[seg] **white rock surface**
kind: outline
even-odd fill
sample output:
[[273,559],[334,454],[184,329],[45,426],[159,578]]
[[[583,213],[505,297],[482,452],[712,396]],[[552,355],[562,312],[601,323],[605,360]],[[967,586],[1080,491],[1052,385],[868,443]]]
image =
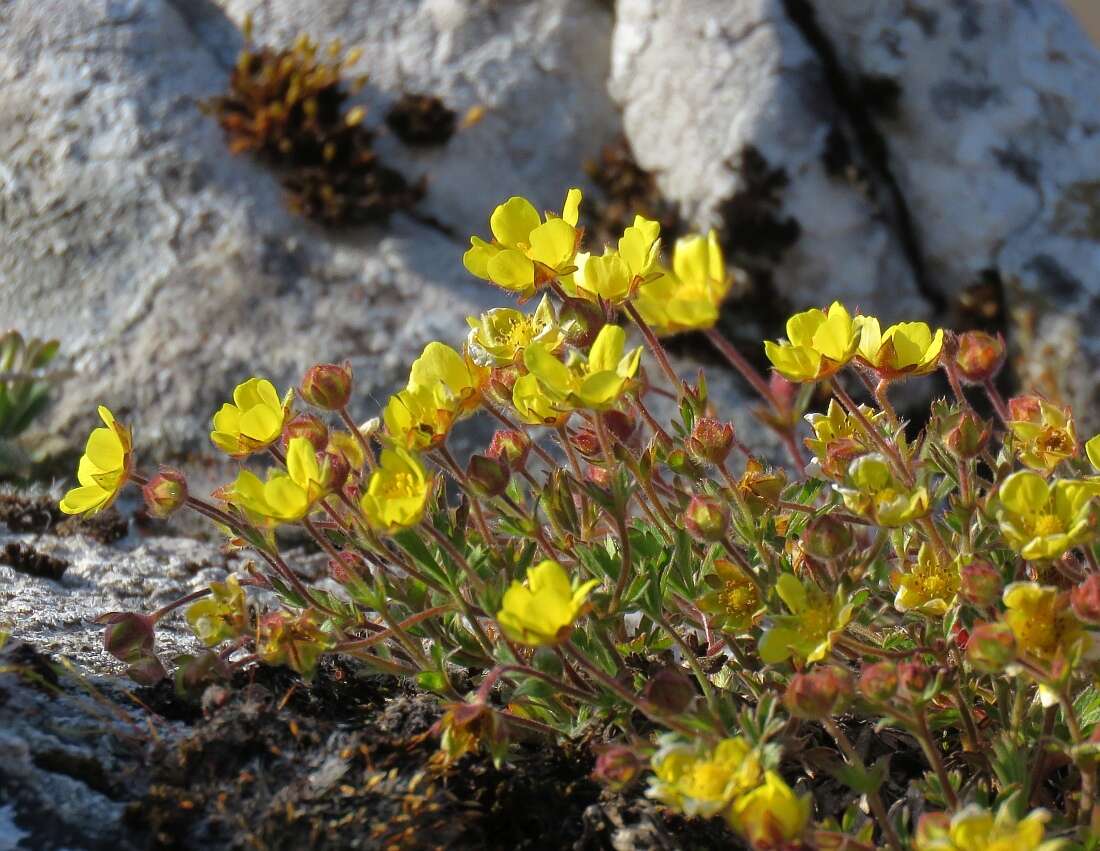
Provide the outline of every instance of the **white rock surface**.
[[[461,338],[464,314],[501,302],[502,297],[468,275],[459,262],[467,234],[484,231],[491,206],[511,193],[526,193],[546,207],[559,206],[564,189],[580,180],[582,161],[615,133],[619,120],[605,91],[611,23],[609,10],[586,0],[512,3],[506,13],[494,3],[456,0],[347,2],[216,3],[198,0],[19,0],[0,10],[0,321],[32,334],[61,336],[81,376],[68,384],[52,425],[75,440],[86,432],[97,402],[108,402],[120,413],[138,412],[138,433],[201,445],[208,417],[238,381],[258,371],[286,386],[312,362],[350,357],[359,370],[362,417],[373,415],[428,338]],[[459,112],[480,103],[487,115],[440,152],[404,156],[411,177],[428,171],[431,188],[424,209],[458,237],[398,216],[388,230],[324,233],[284,210],[274,177],[245,157],[229,157],[217,123],[197,111],[198,101],[223,92],[241,39],[237,25],[254,10],[257,40],[283,43],[300,30],[362,46],[374,85],[366,100],[378,103],[405,88],[435,92]],[[392,142],[381,146],[397,161],[400,153]]]

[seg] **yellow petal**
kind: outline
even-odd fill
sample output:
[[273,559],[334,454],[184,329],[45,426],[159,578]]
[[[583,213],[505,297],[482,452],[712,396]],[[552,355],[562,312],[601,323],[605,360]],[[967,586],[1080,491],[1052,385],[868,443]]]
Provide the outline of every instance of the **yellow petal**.
[[576,231],[573,226],[562,219],[553,218],[533,229],[530,235],[530,247],[529,256],[534,260],[554,269],[569,265],[575,253],[576,243]]
[[463,254],[463,264],[468,271],[477,277],[487,280],[489,279],[487,268],[489,261],[501,250],[495,246],[473,235],[471,239],[471,247]]
[[534,286],[534,266],[532,261],[520,251],[512,249],[507,249],[499,252],[488,261],[486,269],[489,278],[494,284],[515,291],[526,291]]
[[518,196],[513,196],[495,209],[490,218],[490,226],[493,234],[497,241],[505,246],[514,247],[521,243],[528,243],[531,232],[540,224],[541,219],[535,207],[525,198]]
[[562,220],[575,228],[578,222],[579,216],[579,208],[582,198],[581,190],[577,188],[570,188],[567,193],[562,212]]

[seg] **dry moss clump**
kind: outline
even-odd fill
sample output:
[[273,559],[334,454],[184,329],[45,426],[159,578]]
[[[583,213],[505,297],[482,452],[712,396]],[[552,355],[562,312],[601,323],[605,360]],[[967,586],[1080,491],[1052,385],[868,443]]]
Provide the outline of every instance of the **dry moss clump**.
[[360,106],[348,108],[349,97],[366,83],[363,76],[348,78],[350,70],[360,58],[359,50],[345,51],[337,40],[323,47],[303,33],[288,50],[255,45],[250,40],[239,56],[231,76],[228,93],[210,100],[204,107],[222,126],[231,153],[252,153],[275,170],[287,194],[289,207],[295,212],[328,225],[355,225],[384,221],[392,212],[410,207],[423,195],[423,185],[409,183],[402,174],[382,164],[372,146],[375,134],[363,125],[365,110]]

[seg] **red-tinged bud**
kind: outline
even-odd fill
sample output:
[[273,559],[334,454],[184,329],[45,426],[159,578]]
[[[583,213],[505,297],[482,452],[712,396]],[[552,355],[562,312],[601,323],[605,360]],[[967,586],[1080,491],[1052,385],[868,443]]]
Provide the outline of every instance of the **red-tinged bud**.
[[796,673],[790,681],[783,698],[785,706],[794,717],[810,720],[819,720],[831,717],[844,709],[854,696],[854,686],[850,673],[842,668],[832,666],[816,667],[808,672]]
[[614,478],[612,472],[606,468],[597,466],[590,466],[586,468],[585,476],[588,481],[606,490],[610,488]]
[[967,662],[977,670],[984,673],[1002,673],[1005,667],[1014,661],[1016,656],[1016,640],[1011,628],[1004,622],[988,622],[975,625],[971,631],[966,653]]
[[325,410],[337,411],[346,407],[350,398],[352,383],[352,372],[350,364],[346,362],[342,365],[332,364],[318,364],[310,368],[306,373],[299,389],[300,396],[306,403]]
[[932,681],[932,670],[923,661],[915,660],[899,663],[897,667],[898,681],[900,689],[912,698],[921,698]]
[[562,530],[573,535],[579,534],[580,528],[580,522],[577,510],[576,500],[571,487],[568,476],[563,469],[554,469],[548,476],[547,483],[542,492],[542,504],[546,511]]
[[580,428],[570,434],[570,443],[584,458],[593,459],[602,457],[602,450],[598,436],[593,430],[586,428]]
[[710,417],[706,417],[696,420],[687,442],[688,449],[694,457],[702,462],[707,462],[717,465],[724,463],[734,445],[735,433],[733,426]]
[[995,377],[1004,363],[1006,349],[1003,338],[979,331],[969,331],[958,335],[958,348],[954,359],[961,378],[968,383],[980,384]]
[[1073,612],[1082,622],[1094,626],[1100,626],[1100,574],[1092,573],[1070,591],[1070,601]]
[[347,551],[339,551],[339,559],[332,559],[328,561],[329,574],[332,579],[342,585],[360,579],[369,574],[369,566],[363,557],[355,553]]
[[896,663],[884,661],[865,666],[861,672],[858,685],[860,693],[869,700],[877,702],[885,702],[890,700],[896,695],[899,685],[899,677]]
[[693,496],[683,515],[684,526],[692,536],[701,541],[712,542],[721,541],[727,533],[729,525],[729,510],[725,503],[716,497],[701,495]]
[[329,438],[329,430],[324,421],[314,414],[302,412],[296,415],[285,424],[281,440],[281,445],[284,450],[288,447],[291,439],[295,437],[302,437],[308,440],[316,451],[323,451],[328,446]]
[[966,602],[978,608],[986,608],[995,604],[1001,597],[1003,589],[1003,581],[1000,571],[988,561],[978,559],[960,566],[960,577],[959,596]]
[[167,517],[184,505],[188,497],[188,489],[186,480],[181,472],[170,469],[162,469],[142,487],[142,491],[147,511],[151,516],[162,519]]
[[208,651],[203,651],[194,656],[184,657],[176,670],[175,677],[177,689],[186,694],[199,694],[210,684],[223,682],[229,679],[230,673],[228,667],[218,654]]
[[316,457],[322,472],[322,484],[326,492],[330,493],[338,491],[344,487],[350,473],[350,464],[346,456],[341,452],[325,452],[317,452]]
[[160,660],[155,654],[150,652],[142,654],[131,661],[127,668],[127,675],[139,685],[148,686],[154,685],[162,680],[167,676],[167,672]]
[[674,667],[665,667],[660,670],[646,683],[643,694],[645,700],[668,713],[677,715],[687,710],[697,695],[695,684],[681,669]]
[[484,455],[475,454],[470,457],[466,472],[467,480],[477,495],[486,498],[496,497],[504,493],[510,481],[510,472],[508,464],[499,458],[494,458]]
[[855,541],[854,533],[848,524],[829,515],[822,515],[811,520],[802,534],[801,545],[804,552],[813,558],[828,562],[839,559],[851,550]]
[[692,479],[701,478],[704,474],[703,468],[691,458],[683,448],[674,448],[666,453],[664,459],[665,464],[674,472]]
[[598,414],[611,436],[620,443],[627,444],[635,433],[637,426],[636,418],[625,412],[613,410]]
[[963,459],[971,459],[980,455],[990,439],[991,433],[991,428],[989,423],[970,412],[964,412],[960,417],[956,425],[948,431],[944,437],[945,446],[956,456]]
[[951,628],[951,635],[956,645],[960,650],[965,651],[969,642],[969,632],[960,622],[956,621]]
[[583,299],[568,299],[559,310],[559,324],[569,344],[580,349],[588,349],[595,340],[600,331],[606,323],[605,313],[598,305]]
[[149,615],[127,612],[110,612],[96,618],[96,623],[106,625],[103,640],[104,649],[115,658],[125,662],[131,662],[144,655],[152,652],[155,642],[155,620]]
[[642,761],[632,749],[619,745],[607,745],[598,749],[595,767],[592,775],[594,780],[617,791],[624,789],[640,776],[644,768]]
[[488,457],[499,459],[507,463],[511,469],[521,470],[525,465],[531,446],[529,439],[521,432],[513,430],[497,430],[493,435],[490,445],[485,453]]

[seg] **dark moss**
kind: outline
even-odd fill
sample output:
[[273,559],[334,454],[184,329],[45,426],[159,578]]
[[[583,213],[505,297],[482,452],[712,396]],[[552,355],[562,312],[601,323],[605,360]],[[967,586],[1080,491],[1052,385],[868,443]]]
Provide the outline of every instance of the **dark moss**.
[[6,564],[24,574],[56,581],[61,579],[69,565],[67,561],[38,551],[28,544],[21,542],[8,542],[0,552],[0,563]]
[[441,99],[433,95],[406,93],[393,103],[386,115],[386,124],[403,143],[414,146],[433,146],[444,145],[455,132],[456,122],[456,113],[445,105]]

